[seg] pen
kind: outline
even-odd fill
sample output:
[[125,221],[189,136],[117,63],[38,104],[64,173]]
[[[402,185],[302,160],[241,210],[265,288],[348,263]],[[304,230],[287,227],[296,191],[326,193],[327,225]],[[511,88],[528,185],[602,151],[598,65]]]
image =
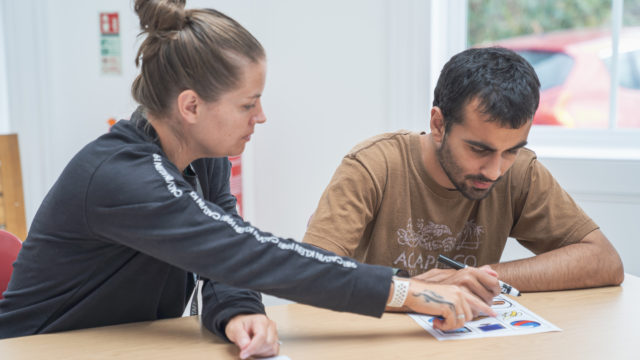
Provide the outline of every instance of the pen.
[[[467,265],[456,261],[449,258],[443,255],[439,255],[438,261],[447,265],[457,270],[459,270],[468,267]],[[502,293],[514,296],[521,296],[520,292],[516,288],[504,282],[499,280],[499,284],[501,288]]]

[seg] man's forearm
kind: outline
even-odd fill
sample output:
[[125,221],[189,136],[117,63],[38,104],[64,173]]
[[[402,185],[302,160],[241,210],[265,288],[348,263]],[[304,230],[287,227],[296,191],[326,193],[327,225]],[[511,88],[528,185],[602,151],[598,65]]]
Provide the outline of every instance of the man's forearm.
[[498,273],[500,279],[512,285],[522,291],[542,291],[593,287],[611,285],[618,285],[623,281],[624,275],[622,263],[616,250],[598,229],[589,234],[579,243],[573,244],[526,259],[491,265]]

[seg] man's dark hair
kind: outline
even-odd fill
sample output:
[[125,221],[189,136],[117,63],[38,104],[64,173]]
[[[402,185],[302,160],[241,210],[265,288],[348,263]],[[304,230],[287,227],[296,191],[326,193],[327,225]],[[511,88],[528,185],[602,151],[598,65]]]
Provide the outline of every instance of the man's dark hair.
[[519,128],[532,118],[539,104],[539,94],[540,82],[532,66],[523,58],[511,50],[498,47],[468,49],[452,57],[443,67],[434,92],[433,106],[438,106],[444,115],[445,132],[449,131],[452,125],[463,121],[462,114],[465,105],[477,97],[480,102],[479,110],[490,117],[489,121],[497,121],[501,126],[515,129]]

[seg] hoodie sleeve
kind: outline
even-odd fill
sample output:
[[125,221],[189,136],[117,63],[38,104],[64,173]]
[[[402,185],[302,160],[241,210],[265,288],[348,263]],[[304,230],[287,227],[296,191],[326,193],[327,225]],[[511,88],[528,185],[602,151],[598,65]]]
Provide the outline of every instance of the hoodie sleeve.
[[260,230],[217,205],[200,197],[182,177],[179,171],[160,154],[126,152],[114,154],[96,170],[86,194],[85,209],[87,225],[96,237],[132,248],[178,267],[230,286],[255,290],[310,305],[373,316],[381,316],[384,310],[392,275],[391,268],[365,264],[289,239],[281,238]]
[[[203,278],[202,297],[203,301],[202,322],[204,326],[218,336],[228,341],[225,332],[226,325],[235,315],[246,314],[265,314],[265,310],[261,300],[261,296],[259,292],[234,287],[218,282]],[[231,164],[226,157],[218,159],[200,159],[193,164],[201,184],[204,197],[219,206],[229,214],[236,214],[236,198],[230,191],[230,184]]]
[[257,292],[250,290],[238,288],[206,279],[205,278],[202,290],[203,303],[202,318],[202,322],[204,326],[218,336],[228,341],[225,332],[226,325],[231,319],[237,315],[244,314],[265,314],[265,308],[261,301],[261,295]]

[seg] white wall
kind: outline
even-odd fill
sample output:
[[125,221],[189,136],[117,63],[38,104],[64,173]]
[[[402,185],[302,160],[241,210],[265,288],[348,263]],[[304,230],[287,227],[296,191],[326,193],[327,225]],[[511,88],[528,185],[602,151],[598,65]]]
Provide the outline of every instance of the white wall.
[[[18,1],[2,1],[8,84],[9,88],[9,114],[11,130],[17,132],[19,137],[27,218],[29,224],[42,199],[68,161],[83,145],[108,130],[107,119],[128,113],[134,108],[129,93],[129,87],[135,73],[133,62],[135,51],[136,20],[129,7],[129,1],[69,1],[22,0]],[[99,11],[120,11],[122,34],[122,58],[126,65],[121,76],[100,76],[100,51],[98,17]]]
[[[281,235],[301,239],[307,220],[315,208],[315,203],[341,158],[356,142],[386,129],[388,108],[387,94],[387,45],[385,7],[384,1],[338,1],[304,2],[292,0],[274,2],[273,8],[264,16],[270,20],[264,41],[269,60],[268,84],[264,102],[269,122],[256,131],[254,147],[255,174],[254,221],[265,228]],[[285,19],[283,14],[296,14]]]
[[[8,91],[6,72],[6,61],[4,36],[0,36],[0,134],[5,134],[10,132]],[[4,29],[4,10],[0,5],[0,29]]]
[[600,226],[602,231],[613,243],[622,257],[626,272],[640,276],[640,262],[637,257],[640,252],[640,195],[639,181],[640,175],[640,159],[613,160],[609,159],[581,159],[546,156],[541,160],[551,171],[559,182],[572,196],[576,201]]
[[[257,226],[280,235],[301,239],[306,222],[342,156],[359,141],[373,134],[403,128],[422,130],[426,128],[431,88],[442,62],[463,46],[453,24],[464,23],[463,0],[453,2],[410,0],[336,0],[314,1],[278,0],[190,0],[188,5],[214,7],[237,19],[261,41],[267,50],[268,72],[264,100],[268,122],[258,127],[244,158],[246,217]],[[7,74],[10,129],[19,133],[27,214],[30,223],[40,202],[66,163],[83,145],[107,130],[106,119],[128,114],[135,106],[129,95],[129,87],[136,73],[133,63],[138,25],[129,0],[3,0],[2,6]],[[628,272],[640,275],[640,264],[633,255],[639,253],[637,242],[640,232],[637,217],[640,201],[636,187],[640,172],[637,161],[611,162],[585,159],[580,161],[543,157],[544,162],[582,206],[600,225],[621,253]],[[102,11],[120,11],[123,73],[119,76],[100,76],[98,14]],[[512,258],[524,255],[510,245],[504,258]]]
[[[612,242],[618,251],[625,267],[625,271],[640,277],[640,262],[636,259],[640,251],[640,223],[637,218],[640,213],[640,189],[637,185],[640,172],[640,160],[614,160],[578,159],[547,155],[540,157],[540,161],[552,172],[557,180],[571,195],[582,208],[600,227],[603,232]],[[515,240],[509,239],[503,255],[503,260],[509,260],[532,256],[531,252],[521,247]]]

